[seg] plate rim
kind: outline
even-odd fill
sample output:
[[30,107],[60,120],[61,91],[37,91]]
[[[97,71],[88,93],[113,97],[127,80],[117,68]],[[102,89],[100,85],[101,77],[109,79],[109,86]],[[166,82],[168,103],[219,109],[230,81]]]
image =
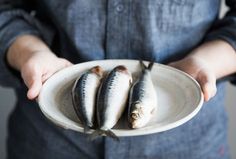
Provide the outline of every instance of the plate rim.
[[[124,136],[122,137],[129,136],[139,136],[162,132],[165,131],[175,128],[185,123],[191,119],[199,112],[203,105],[204,97],[203,99],[203,94],[201,90],[201,88],[199,84],[193,77],[186,73],[176,68],[163,64],[155,62],[153,63],[159,67],[164,67],[162,68],[168,69],[181,74],[188,78],[194,84],[198,91],[198,98],[199,96],[198,104],[194,110],[190,113],[184,117],[180,119],[161,127],[154,128],[150,128],[150,126],[146,127],[145,128],[144,126],[145,130],[140,129],[141,131],[137,131],[138,129],[130,129],[128,134],[125,130],[116,129],[112,128],[113,131],[117,134],[119,134],[116,136]],[[66,126],[61,121],[55,119],[48,113],[43,109],[44,107],[42,101],[43,101],[42,97],[43,95],[42,94],[45,88],[45,84],[49,82],[59,74],[62,74],[68,70],[73,68],[78,67],[81,65],[88,65],[97,62],[105,62],[110,61],[110,62],[114,61],[123,62],[137,62],[140,60],[130,59],[105,59],[101,60],[94,60],[76,64],[61,70],[52,75],[43,85],[40,91],[37,102],[42,113],[52,122],[56,125],[65,129],[67,129],[75,131],[81,133],[83,133],[83,128],[79,126],[76,122],[70,119],[67,120],[69,120],[73,123],[75,123],[75,125],[70,124]],[[93,131],[92,129],[87,132],[91,134],[94,130]],[[146,63],[151,61],[144,61]],[[146,133],[141,132],[145,131]]]

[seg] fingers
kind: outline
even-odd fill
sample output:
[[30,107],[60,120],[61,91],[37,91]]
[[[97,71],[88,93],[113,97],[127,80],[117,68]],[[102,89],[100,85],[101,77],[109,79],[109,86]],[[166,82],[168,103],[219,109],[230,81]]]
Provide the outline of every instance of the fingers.
[[65,59],[64,58],[65,63],[65,67],[68,67],[73,65],[71,62]]
[[27,95],[28,99],[32,100],[36,98],[38,95],[41,89],[42,85],[42,73],[40,69],[40,68],[35,67],[31,65],[25,65],[21,71],[21,75],[24,81],[24,82],[28,88],[28,90]]
[[58,58],[54,61],[53,65],[49,64],[45,66],[47,67],[44,67],[43,72],[45,72],[43,79],[43,81],[45,81],[51,76],[58,71],[59,71],[65,68],[73,65],[72,63],[67,60],[63,58]]
[[45,71],[46,73],[45,72],[42,76],[42,83],[43,83],[48,79],[56,72],[62,69],[73,65],[72,63],[65,59],[61,59],[63,58],[59,59],[58,63],[52,68],[51,67],[50,71],[47,71],[48,67]]
[[32,100],[36,98],[39,94],[42,87],[42,80],[40,76],[38,77],[33,79],[33,81],[29,88],[28,93],[27,91],[27,95],[28,99]]
[[216,77],[208,64],[204,62],[204,61],[197,58],[190,57],[179,61],[170,63],[169,65],[176,68],[181,70],[187,73],[197,80],[200,85],[204,96],[204,100],[207,101],[208,101],[215,95],[217,91],[216,84]]
[[[27,95],[28,99],[32,100],[36,98],[39,94],[41,89],[44,82],[49,78],[56,72],[66,67],[73,65],[73,64],[68,61],[68,60],[60,58],[55,58],[54,60],[49,63],[50,62],[40,63],[36,64],[37,60],[36,62],[31,62],[27,64],[22,68],[21,73],[23,79],[28,89]],[[52,62],[55,65],[51,65]]]
[[63,58],[60,58],[59,61],[58,65],[58,69],[62,69],[73,65],[71,62]]
[[48,72],[42,75],[42,83],[43,83],[52,76],[54,72]]
[[207,101],[208,101],[213,97],[214,97],[217,91],[216,84],[216,78],[209,72],[200,71],[196,79],[199,83],[203,92],[204,96],[204,100]]

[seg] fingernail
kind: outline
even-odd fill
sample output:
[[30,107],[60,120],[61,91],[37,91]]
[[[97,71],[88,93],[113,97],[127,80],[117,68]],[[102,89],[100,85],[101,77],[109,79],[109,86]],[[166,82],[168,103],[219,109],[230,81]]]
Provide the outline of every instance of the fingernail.
[[31,94],[29,93],[27,93],[27,97],[30,101],[31,100],[33,99]]
[[204,97],[205,102],[209,101],[210,97]]
[[31,88],[29,91],[28,89],[27,95],[28,99],[33,100],[35,97],[35,93]]

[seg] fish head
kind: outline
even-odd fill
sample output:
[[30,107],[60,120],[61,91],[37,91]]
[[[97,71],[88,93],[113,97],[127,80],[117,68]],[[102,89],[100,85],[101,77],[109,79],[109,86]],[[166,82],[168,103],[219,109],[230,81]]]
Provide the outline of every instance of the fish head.
[[128,68],[123,65],[120,65],[116,67],[115,68],[116,71],[124,74],[127,75],[128,79],[129,79],[129,84],[131,85],[133,81],[131,72],[127,69]]
[[149,119],[149,115],[148,117],[147,115],[144,108],[141,103],[137,102],[138,103],[134,103],[132,106],[133,109],[132,110],[130,113],[129,117],[129,121],[131,128],[135,129],[136,128],[140,128],[144,126],[145,126]]
[[120,65],[116,67],[115,68],[116,72],[117,71],[128,75],[131,76],[131,74],[127,68],[128,67],[123,66],[125,65]]
[[128,69],[123,65],[119,65],[115,67],[115,70],[121,72],[128,72]]
[[100,77],[102,77],[104,73],[104,71],[100,66],[96,66],[92,68],[91,71],[91,72],[96,74]]

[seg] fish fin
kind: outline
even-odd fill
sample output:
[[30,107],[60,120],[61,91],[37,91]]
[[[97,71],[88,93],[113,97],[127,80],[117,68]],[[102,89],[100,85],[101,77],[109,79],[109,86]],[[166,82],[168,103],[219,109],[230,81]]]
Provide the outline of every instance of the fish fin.
[[72,100],[72,101],[74,105],[75,97],[75,93],[74,93],[78,82],[80,78],[81,77],[77,77],[74,82],[71,90]]
[[118,137],[114,134],[116,133],[114,133],[110,130],[106,130],[108,131],[104,131],[105,135],[110,137],[117,141],[120,141]]
[[154,64],[154,61],[153,61],[151,62],[150,62],[147,68],[147,69],[151,71]]
[[146,68],[147,69],[146,65],[144,64],[142,60],[139,60],[142,70],[143,72]]
[[147,67],[142,60],[139,60],[140,66],[141,64],[142,70],[143,70],[147,69],[151,71],[154,64],[154,61],[150,62]]
[[103,133],[101,130],[96,130],[89,136],[89,140],[92,141],[96,139],[96,138],[101,136]]
[[129,85],[131,86],[133,82],[133,81],[132,77],[129,81]]
[[102,135],[110,137],[117,141],[119,141],[119,138],[110,130],[102,130],[98,129],[100,130],[95,130],[91,135],[89,138],[90,142],[91,141],[95,139],[100,136],[102,136]]
[[88,133],[88,132],[90,129],[91,128],[87,125],[84,125],[84,133]]
[[155,112],[155,108],[154,107],[151,111],[152,116]]
[[142,60],[139,60],[140,64],[141,64],[142,70],[149,69],[147,70],[151,70],[154,64],[154,61],[150,62],[148,66],[146,66]]

